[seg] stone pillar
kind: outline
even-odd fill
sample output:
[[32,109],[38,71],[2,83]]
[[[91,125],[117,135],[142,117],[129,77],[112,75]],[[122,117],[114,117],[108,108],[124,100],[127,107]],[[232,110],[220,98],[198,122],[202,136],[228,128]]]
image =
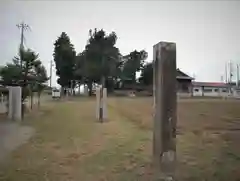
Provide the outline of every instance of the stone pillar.
[[107,119],[107,88],[104,88],[103,91],[102,103],[103,111],[103,118],[104,120]]
[[21,120],[22,118],[22,100],[21,102],[22,98],[22,92],[21,92],[22,90],[20,86],[16,86],[18,87],[14,87],[14,97],[15,103],[15,107],[14,111],[15,110],[13,118],[15,119],[13,120]]
[[8,98],[9,96],[8,103],[8,118],[11,119],[12,119],[13,112],[13,108],[12,104],[13,106],[13,102],[12,87],[10,85],[8,88],[9,94]]
[[96,119],[99,120],[100,118],[99,112],[100,108],[100,89],[98,86],[96,89]]
[[8,116],[9,119],[17,120],[21,120],[22,118],[22,90],[20,86],[12,87],[14,86],[10,86],[8,87],[9,91],[9,95]]
[[154,52],[154,102],[155,106],[154,115],[153,145],[153,162],[155,166],[156,170],[155,174],[156,174],[157,179],[170,180],[174,180],[175,167],[176,157],[176,125],[177,119],[176,108],[177,104],[176,75],[176,43],[161,42],[153,46]]
[[[102,121],[104,121],[107,117],[107,89],[105,88],[102,89],[101,87],[97,87],[96,90],[96,116],[97,120]],[[102,94],[101,92],[102,90]]]
[[156,60],[156,54],[155,50],[156,51],[153,47],[153,63],[152,62],[153,68],[153,99],[154,97],[153,102],[153,110],[155,111],[156,100],[155,102],[156,98],[155,100],[156,95],[155,94],[156,90],[156,86],[155,81],[156,81],[155,78],[156,73],[158,73],[158,72],[155,67],[156,67],[156,61],[155,62],[154,60]]

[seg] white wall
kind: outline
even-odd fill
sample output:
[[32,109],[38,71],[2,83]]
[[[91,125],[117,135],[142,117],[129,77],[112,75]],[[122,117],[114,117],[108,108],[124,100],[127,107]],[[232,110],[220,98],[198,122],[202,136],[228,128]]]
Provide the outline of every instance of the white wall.
[[203,88],[198,86],[194,86],[193,89],[193,96],[200,96],[204,95],[202,96],[217,97],[224,97],[229,95],[229,94],[226,88],[216,87],[205,87]]
[[240,98],[240,89],[238,88],[236,89],[234,89],[233,92],[234,97]]
[[202,96],[202,87],[194,86],[193,89],[193,96]]

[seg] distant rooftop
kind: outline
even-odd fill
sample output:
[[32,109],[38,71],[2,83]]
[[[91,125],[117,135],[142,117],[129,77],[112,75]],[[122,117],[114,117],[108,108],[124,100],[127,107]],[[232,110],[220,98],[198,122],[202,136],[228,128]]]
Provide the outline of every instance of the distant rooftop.
[[178,68],[177,69],[177,74],[176,72],[177,76],[177,79],[188,79],[192,80],[195,78],[190,77],[190,76],[183,72]]
[[212,87],[228,87],[229,85],[225,83],[221,82],[192,82],[193,85],[196,86]]

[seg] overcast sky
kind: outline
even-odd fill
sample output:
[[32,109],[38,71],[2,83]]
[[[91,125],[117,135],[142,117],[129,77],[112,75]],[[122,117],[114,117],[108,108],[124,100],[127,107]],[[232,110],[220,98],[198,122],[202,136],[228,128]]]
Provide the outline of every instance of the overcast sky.
[[[88,30],[95,28],[102,28],[108,32],[115,31],[118,37],[117,45],[122,54],[126,54],[136,49],[139,50],[145,49],[149,54],[148,61],[152,60],[153,45],[161,41],[167,41],[176,42],[177,46],[177,66],[191,76],[195,75],[197,81],[221,81],[221,76],[225,76],[224,69],[226,62],[230,60],[235,63],[240,63],[240,2],[234,1],[149,1],[50,1],[7,1],[1,0],[0,5],[0,64],[4,65],[7,62],[11,62],[12,57],[17,54],[20,40],[20,31],[15,25],[23,21],[31,27],[31,31],[26,31],[25,36],[26,40],[25,43],[26,47],[31,48],[39,53],[41,59],[46,67],[49,75],[49,67],[53,52],[53,43],[63,31],[67,32],[77,52],[81,52],[84,48],[88,37]],[[53,85],[56,85],[56,76],[54,70]]]

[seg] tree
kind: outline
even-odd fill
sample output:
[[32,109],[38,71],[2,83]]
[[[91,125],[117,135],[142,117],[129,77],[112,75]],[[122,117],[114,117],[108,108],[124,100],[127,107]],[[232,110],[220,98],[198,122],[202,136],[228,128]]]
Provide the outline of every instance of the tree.
[[111,32],[108,36],[104,30],[99,30],[95,29],[94,32],[91,29],[89,32],[89,38],[88,43],[85,48],[85,53],[84,72],[84,76],[88,84],[89,90],[89,94],[91,94],[92,90],[92,85],[95,81],[95,83],[100,83],[105,87],[106,78],[115,78],[117,75],[117,70],[119,65],[120,59],[120,55],[119,50],[115,45],[117,40],[117,36],[115,32]]
[[43,84],[48,80],[48,79],[45,67],[43,66],[45,65],[40,64],[38,65],[36,65],[35,68],[35,82],[36,80],[35,84],[38,95],[38,107],[40,107],[40,100],[41,94],[44,89],[47,86]]
[[1,68],[0,73],[2,80],[2,85],[7,86],[7,85],[10,86],[18,84],[18,83],[21,79],[22,73],[20,66],[17,65],[12,63],[8,63],[7,65]]
[[137,50],[134,51],[129,53],[128,55],[124,56],[125,61],[124,64],[122,74],[123,80],[126,79],[130,79],[132,84],[135,84],[136,82],[136,72],[141,70],[142,69],[144,64],[144,60],[146,59],[148,55],[146,51],[144,50],[138,52]]
[[[26,50],[22,49],[19,49],[19,51],[18,56],[15,56],[12,63],[9,63],[1,69],[0,74],[2,78],[3,83],[1,84],[6,85],[18,85],[23,86],[22,100],[26,100],[24,99],[28,96],[28,92],[29,92],[27,89],[29,82],[32,81],[32,74],[34,71],[34,66],[38,65],[40,62],[38,59],[38,54],[37,54],[33,51],[30,49]],[[20,64],[20,60],[22,60],[22,67]]]
[[76,56],[75,64],[76,62],[74,74],[75,80],[77,80],[79,84],[80,87],[80,84],[84,84],[88,82],[87,81],[85,75],[86,74],[85,71],[85,66],[86,52],[84,51],[80,53]]
[[149,63],[148,63],[144,65],[142,70],[141,73],[139,80],[140,82],[141,83],[145,85],[152,85],[153,83],[153,63],[151,62]]
[[[37,73],[35,73],[35,68],[41,65],[41,61],[38,58],[38,54],[33,51],[29,49],[28,50],[20,49],[18,55],[13,58],[13,62],[9,63],[5,66],[1,68],[0,73],[0,74],[2,78],[2,84],[6,86],[11,86],[15,85],[22,86],[22,101],[24,101],[31,92],[31,108],[32,106],[32,94],[34,85],[36,82],[36,78]],[[20,60],[22,60],[22,65],[20,65]]]
[[[34,67],[39,65],[41,63],[39,59],[37,58],[40,56],[33,51],[29,49],[23,53],[22,65],[23,77],[23,102],[28,95],[30,91],[31,107],[32,110],[33,102],[33,85],[32,87],[34,80]],[[19,62],[19,60],[16,56],[14,60],[15,61]]]
[[69,36],[64,32],[62,32],[62,33],[55,42],[54,45],[55,46],[54,50],[54,54],[53,54],[56,67],[56,73],[59,77],[57,81],[62,87],[63,88],[70,88],[71,86],[71,82],[74,78],[75,65],[75,61],[76,53],[72,44],[71,44]]

